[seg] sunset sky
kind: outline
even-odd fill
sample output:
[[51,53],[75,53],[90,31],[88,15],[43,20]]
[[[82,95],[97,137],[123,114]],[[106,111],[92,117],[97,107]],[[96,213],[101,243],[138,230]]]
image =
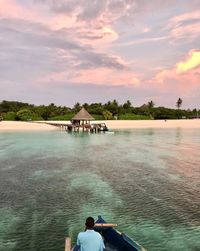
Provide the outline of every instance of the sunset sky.
[[180,96],[183,100],[183,108],[200,108],[200,0],[52,0],[0,0],[0,99],[24,101],[36,104],[46,104],[53,103],[60,105],[72,106],[76,102],[104,102],[115,99],[122,103],[129,99],[135,107],[153,100],[157,106],[175,107],[176,101]]

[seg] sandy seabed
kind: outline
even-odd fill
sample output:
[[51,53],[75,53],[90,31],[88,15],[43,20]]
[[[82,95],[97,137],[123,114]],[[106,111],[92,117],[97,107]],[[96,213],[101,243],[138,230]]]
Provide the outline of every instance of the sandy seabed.
[[[200,128],[200,119],[184,120],[180,119],[182,120],[116,120],[98,121],[94,121],[90,123],[106,123],[107,127],[112,130],[113,129],[122,129],[143,128]],[[46,130],[55,130],[59,128],[47,124],[45,124],[49,122],[58,124],[59,123],[69,123],[69,121],[55,121],[41,122],[28,122],[8,121],[4,121],[0,122],[0,131],[37,131]]]

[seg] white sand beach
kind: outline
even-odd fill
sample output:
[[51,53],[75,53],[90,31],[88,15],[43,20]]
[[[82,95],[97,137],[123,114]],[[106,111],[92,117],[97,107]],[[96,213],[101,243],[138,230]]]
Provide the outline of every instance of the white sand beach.
[[119,121],[113,120],[103,121],[101,122],[105,122],[108,128],[111,129],[122,129],[141,128],[200,128],[200,119],[186,120],[187,119],[183,120],[182,119],[180,120],[136,120],[117,120]]
[[[109,129],[124,129],[143,128],[200,128],[200,119],[193,119],[189,120],[185,119],[181,119],[179,120],[116,120],[96,121],[91,121],[91,125],[93,123],[105,123]],[[48,122],[55,123],[71,123],[68,121],[50,121]]]
[[52,130],[56,130],[57,128],[53,126],[47,124],[41,123],[30,122],[12,121],[1,121],[0,124],[0,131],[37,131]]
[[[143,128],[200,128],[200,119],[186,120],[187,119],[183,120],[131,120],[117,120],[97,121],[93,121],[90,123],[106,123],[107,127],[112,130],[113,129],[122,129]],[[50,121],[46,122],[42,121],[38,122],[30,122],[8,121],[3,121],[1,122],[0,123],[0,131],[37,131],[46,130],[58,130],[58,128],[47,124],[45,124],[49,122],[54,123],[71,123],[68,121]]]

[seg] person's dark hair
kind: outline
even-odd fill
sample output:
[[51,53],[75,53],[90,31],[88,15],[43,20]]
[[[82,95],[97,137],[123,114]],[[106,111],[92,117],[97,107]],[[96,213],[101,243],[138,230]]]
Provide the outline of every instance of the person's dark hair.
[[91,229],[94,227],[95,221],[94,223],[94,218],[90,217],[89,216],[86,220],[85,224],[86,228]]

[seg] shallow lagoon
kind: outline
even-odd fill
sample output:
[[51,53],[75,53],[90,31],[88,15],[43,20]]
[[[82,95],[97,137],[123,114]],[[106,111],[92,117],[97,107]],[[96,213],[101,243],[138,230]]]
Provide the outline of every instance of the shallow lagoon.
[[0,133],[0,251],[53,251],[64,250],[64,237],[69,235],[76,239],[77,232],[83,229],[84,219],[89,215],[96,217],[101,214],[108,222],[118,223],[118,230],[126,233],[140,243],[150,251],[163,251],[167,250],[176,251],[196,251],[200,249],[200,131],[196,129],[177,129],[140,129],[117,131],[113,134],[69,134],[63,131],[43,132],[12,132]]

